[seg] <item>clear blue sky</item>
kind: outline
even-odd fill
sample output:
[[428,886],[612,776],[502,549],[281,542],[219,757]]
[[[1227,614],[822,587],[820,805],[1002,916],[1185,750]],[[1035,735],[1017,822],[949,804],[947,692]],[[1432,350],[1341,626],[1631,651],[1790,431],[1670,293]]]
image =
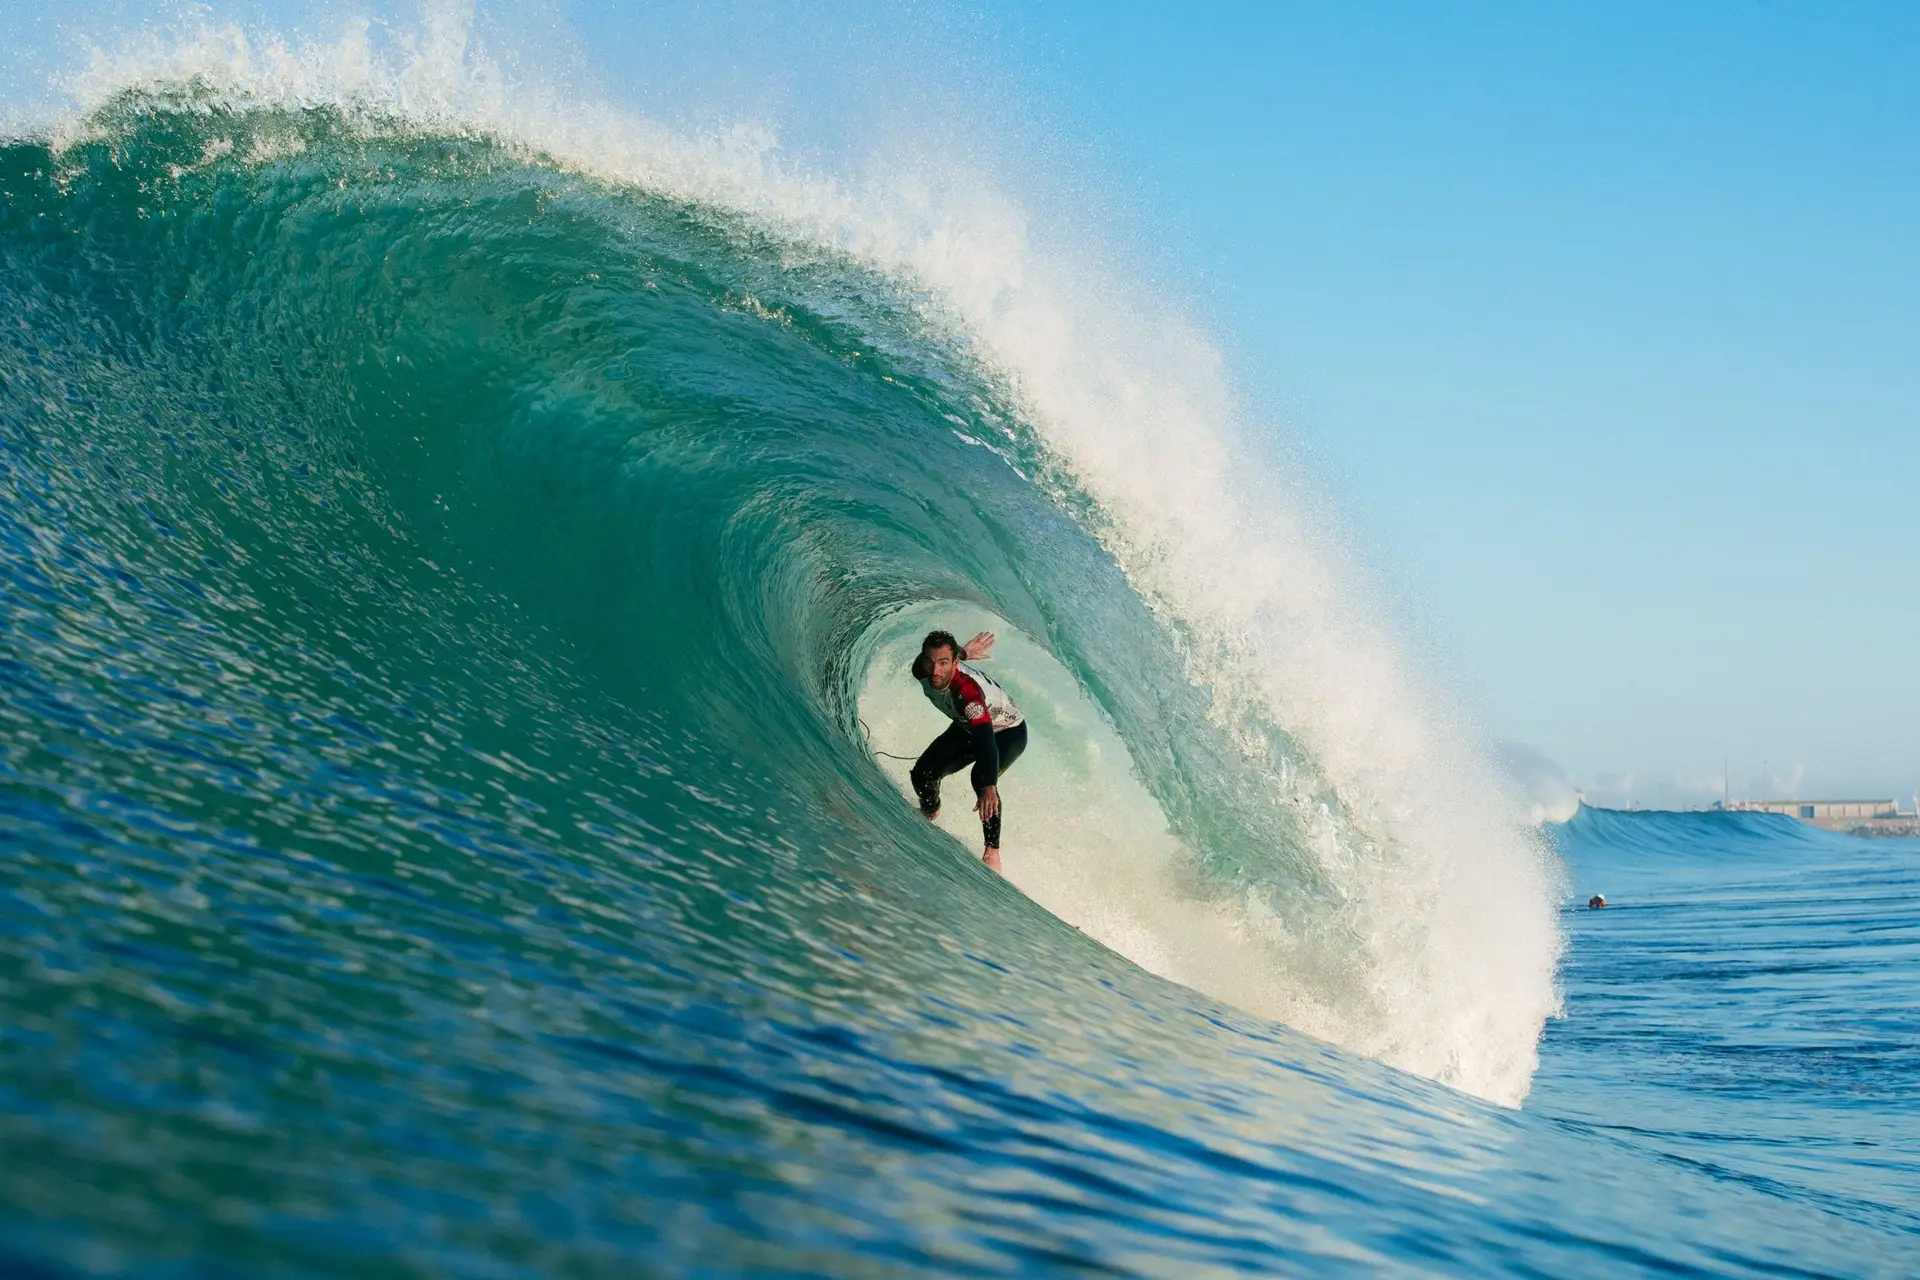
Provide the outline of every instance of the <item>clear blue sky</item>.
[[1920,771],[1920,5],[1165,5],[1090,3],[999,8],[1056,79],[1053,92],[1077,130],[1148,184],[1152,213],[1208,278],[1216,312],[1286,423],[1312,443],[1355,536],[1411,605],[1492,733],[1539,747],[1585,783],[1630,773],[1643,803],[1690,778],[1714,790],[1726,755],[1737,787],[1805,765],[1802,791],[1913,792]]
[[[765,0],[703,0],[641,9],[611,0],[491,6],[531,58],[568,61],[584,83],[670,117],[750,109],[809,139],[879,127],[876,121],[978,110],[978,127],[1090,177],[1089,220],[1115,219],[1190,290],[1196,309],[1246,369],[1268,416],[1306,442],[1335,508],[1491,736],[1532,744],[1609,798],[1661,802],[1717,790],[1724,756],[1738,791],[1805,766],[1800,792],[1920,790],[1920,4],[1735,3],[1554,5],[975,3],[964,7],[881,0],[803,10]],[[48,0],[0,64],[0,100],[60,61],[76,17],[91,31],[148,21],[123,0]],[[325,27],[349,6],[257,2],[214,8]]]

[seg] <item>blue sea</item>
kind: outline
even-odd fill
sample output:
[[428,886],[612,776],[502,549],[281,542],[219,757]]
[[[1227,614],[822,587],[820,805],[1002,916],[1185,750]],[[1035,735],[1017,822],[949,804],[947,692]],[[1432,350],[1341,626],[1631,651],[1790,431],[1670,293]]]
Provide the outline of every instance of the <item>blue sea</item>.
[[[1027,229],[1005,202],[786,171],[734,138],[686,138],[604,112],[445,87],[447,77],[249,54],[228,41],[102,71],[80,108],[0,142],[0,1269],[28,1277],[1380,1274],[1914,1276],[1920,1261],[1920,842],[1836,836],[1766,814],[1527,813],[1252,436],[1206,343]],[[957,778],[935,826],[906,797],[905,765],[942,726],[905,671],[930,627],[1000,634],[991,669],[1028,714],[1032,745],[1006,779],[1006,877],[985,869]]]

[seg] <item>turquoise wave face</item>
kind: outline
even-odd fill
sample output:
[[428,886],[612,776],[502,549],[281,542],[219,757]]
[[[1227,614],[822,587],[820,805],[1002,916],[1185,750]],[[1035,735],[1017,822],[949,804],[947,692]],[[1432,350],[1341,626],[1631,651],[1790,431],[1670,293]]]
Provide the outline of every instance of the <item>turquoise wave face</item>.
[[[94,139],[61,151],[23,142],[0,151],[5,625],[6,984],[12,1202],[54,1220],[76,1211],[85,1185],[129,1216],[206,1205],[265,1175],[288,1205],[314,1197],[363,1222],[381,1169],[423,1197],[496,1164],[499,1143],[563,1141],[583,1159],[669,1162],[693,1115],[729,1131],[729,1107],[683,1097],[763,1025],[894,1026],[952,1071],[977,1061],[980,1018],[1020,1017],[1038,1036],[993,1051],[1070,1061],[1129,1024],[1150,1041],[1169,990],[1036,909],[925,827],[865,752],[854,701],[887,616],[933,599],[987,602],[1068,664],[1130,738],[1144,775],[1229,890],[1251,878],[1296,896],[1316,889],[1288,855],[1280,810],[1194,785],[1236,776],[1196,694],[1181,700],[1173,655],[991,383],[890,283],[695,207],[593,184],[481,139],[436,136],[322,110],[234,112],[209,101],[124,98],[97,118]],[[542,1132],[461,1134],[454,1119],[537,1093]],[[631,1125],[608,1139],[601,1087],[663,1052],[678,1064],[620,1101]],[[777,1161],[787,1120],[761,1114],[722,1162]],[[148,1159],[205,1168],[163,1194],[133,1170]],[[410,1137],[390,1132],[399,1095],[421,1103]],[[41,1121],[67,1105],[84,1134]]]

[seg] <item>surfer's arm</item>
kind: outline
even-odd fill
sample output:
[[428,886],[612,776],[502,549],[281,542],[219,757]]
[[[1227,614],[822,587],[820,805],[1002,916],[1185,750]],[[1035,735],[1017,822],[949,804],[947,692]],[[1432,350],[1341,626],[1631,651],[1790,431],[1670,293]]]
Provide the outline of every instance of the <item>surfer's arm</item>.
[[954,688],[972,739],[975,762],[970,776],[976,792],[997,784],[999,758],[994,729],[984,692],[977,682],[963,672],[956,671]]
[[983,823],[989,823],[1000,814],[1000,804],[996,786],[990,785],[980,791],[974,807]]
[[973,744],[975,762],[970,778],[976,791],[994,786],[997,782],[999,763],[998,748],[993,727],[990,721],[982,723],[970,723],[969,728]]
[[962,657],[971,661],[979,661],[991,657],[990,652],[997,638],[993,632],[983,631],[967,642],[963,647]]
[[1000,809],[997,787],[999,760],[998,746],[992,724],[988,721],[983,724],[969,724],[975,751],[975,763],[971,773],[971,782],[977,794],[976,808],[983,822],[990,821],[998,814]]

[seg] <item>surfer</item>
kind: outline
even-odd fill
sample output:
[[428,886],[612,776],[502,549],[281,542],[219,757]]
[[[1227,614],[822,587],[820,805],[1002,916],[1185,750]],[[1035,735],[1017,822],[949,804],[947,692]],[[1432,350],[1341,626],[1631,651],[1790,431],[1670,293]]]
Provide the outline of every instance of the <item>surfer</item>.
[[972,764],[971,780],[983,829],[985,865],[999,873],[1002,812],[997,783],[1000,772],[1011,765],[1024,750],[1028,734],[1023,717],[1006,692],[991,680],[962,663],[962,659],[976,662],[987,658],[996,638],[991,632],[981,632],[963,647],[950,632],[936,630],[927,635],[911,670],[930,702],[954,722],[927,747],[911,770],[911,781],[923,813],[930,821],[939,814],[941,779]]

